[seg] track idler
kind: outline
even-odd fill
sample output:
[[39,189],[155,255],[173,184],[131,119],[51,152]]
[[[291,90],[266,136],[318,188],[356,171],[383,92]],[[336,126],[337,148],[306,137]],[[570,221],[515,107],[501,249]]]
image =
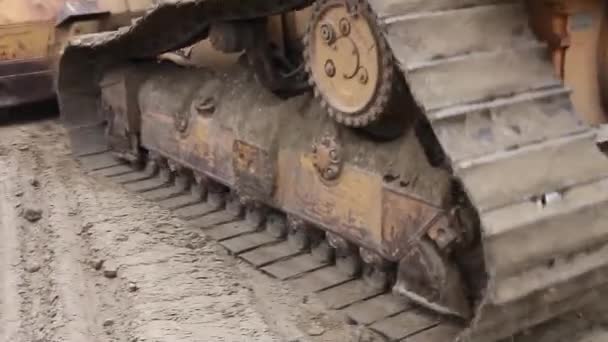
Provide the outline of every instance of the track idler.
[[309,82],[314,88],[314,93],[327,113],[339,123],[346,126],[363,128],[376,136],[392,138],[402,133],[411,117],[404,116],[403,112],[415,106],[403,84],[399,72],[395,69],[393,56],[383,36],[381,29],[376,24],[377,18],[366,2],[345,0],[319,0],[313,6],[313,12],[304,41],[304,53]]

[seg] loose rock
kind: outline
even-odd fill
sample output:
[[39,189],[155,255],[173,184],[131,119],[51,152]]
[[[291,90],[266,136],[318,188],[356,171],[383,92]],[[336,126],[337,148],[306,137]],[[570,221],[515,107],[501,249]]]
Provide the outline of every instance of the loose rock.
[[93,226],[93,224],[89,222],[87,223],[86,223],[82,226],[80,231],[76,234],[79,235],[84,234],[88,233],[88,232]]
[[130,292],[134,292],[138,290],[138,286],[135,283],[131,282],[128,285],[128,289]]
[[310,336],[319,336],[325,333],[325,329],[322,327],[316,325],[311,327],[305,332]]
[[41,267],[40,266],[40,265],[36,263],[32,263],[26,267],[26,271],[30,273],[34,273],[39,271]]
[[115,239],[116,241],[123,242],[128,240],[129,239],[128,235],[124,234],[120,234],[115,237]]
[[42,215],[42,210],[40,209],[26,208],[23,213],[23,217],[30,222],[36,222],[41,219]]
[[105,260],[100,259],[98,260],[96,260],[91,263],[94,269],[99,271],[103,267],[104,261]]
[[114,320],[110,319],[106,319],[105,321],[104,319],[103,326],[105,327],[109,327],[113,325],[114,325]]
[[31,178],[29,182],[33,187],[39,187],[40,183],[39,182],[36,178]]
[[110,279],[118,277],[117,276],[117,266],[111,263],[107,263],[107,262],[103,264],[104,269],[103,273],[105,277]]

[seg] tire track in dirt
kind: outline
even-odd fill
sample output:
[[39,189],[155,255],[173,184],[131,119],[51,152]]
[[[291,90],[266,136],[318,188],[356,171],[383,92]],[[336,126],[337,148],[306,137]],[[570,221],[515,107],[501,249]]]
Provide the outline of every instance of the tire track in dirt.
[[[20,260],[20,270],[12,270],[15,274],[19,274],[21,279],[19,296],[12,297],[22,302],[20,316],[20,334],[6,341],[97,341],[100,332],[84,310],[95,311],[95,305],[91,305],[91,299],[96,297],[89,289],[91,284],[90,277],[85,275],[78,262],[81,258],[81,252],[75,239],[68,234],[65,228],[74,223],[68,212],[69,202],[57,197],[61,193],[54,190],[52,196],[41,179],[47,175],[49,170],[36,155],[35,147],[29,144],[27,138],[33,137],[18,135],[11,138],[13,147],[5,160],[3,187],[6,191],[3,197],[3,208],[13,205],[16,209],[11,217],[18,217],[9,225],[17,227],[17,240],[13,242],[3,242],[3,246],[18,245]],[[3,293],[11,297],[11,292],[6,289]],[[32,217],[37,212],[41,214],[39,218]]]

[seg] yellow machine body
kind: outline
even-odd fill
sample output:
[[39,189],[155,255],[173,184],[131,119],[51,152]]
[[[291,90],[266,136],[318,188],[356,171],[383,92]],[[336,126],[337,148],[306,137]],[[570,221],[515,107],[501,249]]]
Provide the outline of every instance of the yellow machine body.
[[133,17],[140,15],[154,1],[148,0],[101,0],[87,1],[53,0],[44,1],[36,0],[0,0],[0,73],[0,108],[10,107],[25,103],[51,98],[54,94],[53,79],[53,70],[63,47],[71,37],[75,35],[116,29],[121,26],[129,25]]
[[[380,293],[390,291],[433,312],[411,311],[377,317],[377,322],[356,321],[395,341],[496,341],[593,302],[608,286],[608,162],[597,129],[608,120],[608,24],[604,0],[523,1],[443,0],[288,0],[282,1],[186,0],[163,3],[126,29],[86,36],[66,46],[59,67],[58,88],[62,117],[71,138],[74,155],[84,162],[97,155],[144,167],[141,193],[153,177],[160,187],[179,185],[181,191],[194,191],[197,200],[248,217],[258,218],[248,234],[272,234],[277,239],[306,238],[296,254],[324,255],[342,274],[361,279]],[[363,312],[369,295],[366,289],[356,303]],[[264,262],[264,269],[272,263],[289,261],[284,255]],[[326,286],[335,290],[349,284],[340,282]],[[460,319],[436,319],[436,314]],[[310,269],[297,276],[313,276]]]

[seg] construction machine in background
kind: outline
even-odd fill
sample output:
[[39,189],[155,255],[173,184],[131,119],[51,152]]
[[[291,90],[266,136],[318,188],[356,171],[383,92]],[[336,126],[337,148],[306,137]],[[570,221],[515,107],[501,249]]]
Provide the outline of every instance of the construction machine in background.
[[0,0],[0,108],[7,108],[52,98],[55,94],[53,83],[54,70],[64,47],[69,39],[80,34],[115,30],[120,27],[130,25],[133,18],[141,15],[146,8],[152,4],[153,0],[52,0],[48,1],[32,0]]
[[[597,126],[606,121],[606,10],[602,1],[382,0],[324,0],[246,1],[183,0],[159,4],[133,25],[113,32],[81,36],[66,47],[60,64],[58,85],[61,111],[76,156],[85,157],[112,151],[113,155],[187,185],[203,199],[240,208],[262,228],[260,217],[268,217],[265,227],[296,243],[297,248],[333,262],[345,275],[362,277],[375,294],[388,290],[426,309],[397,314],[389,311],[373,329],[390,340],[440,342],[452,340],[495,341],[596,300],[608,281],[608,161],[597,145]],[[159,62],[159,55],[182,50],[182,58]]]

